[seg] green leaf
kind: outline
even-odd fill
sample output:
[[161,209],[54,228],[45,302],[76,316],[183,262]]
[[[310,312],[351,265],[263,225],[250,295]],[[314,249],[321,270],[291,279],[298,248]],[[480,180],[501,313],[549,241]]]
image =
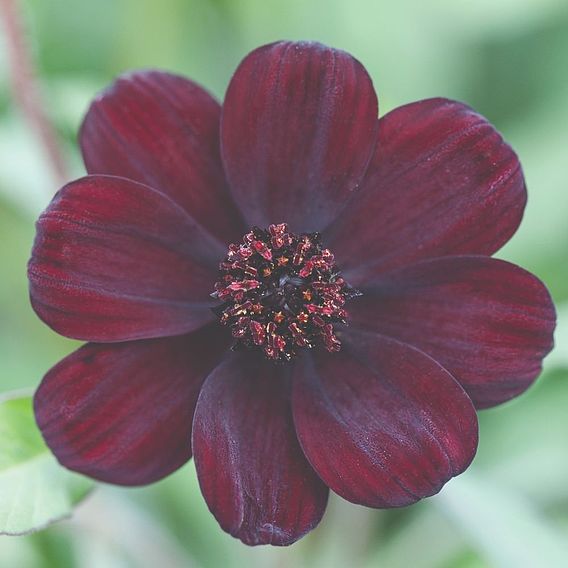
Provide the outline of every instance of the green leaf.
[[43,441],[34,419],[31,396],[19,394],[11,394],[0,399],[0,534],[15,535],[27,534],[44,528],[50,524],[68,517],[74,506],[86,496],[94,485],[90,480],[67,470],[60,466]]

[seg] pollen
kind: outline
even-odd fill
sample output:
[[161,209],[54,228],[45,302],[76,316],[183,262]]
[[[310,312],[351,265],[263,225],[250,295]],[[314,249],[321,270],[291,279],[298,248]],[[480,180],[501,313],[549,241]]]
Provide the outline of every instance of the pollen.
[[266,358],[276,361],[290,361],[303,349],[323,348],[333,353],[341,348],[341,343],[336,334],[336,326],[347,325],[348,315],[345,302],[361,294],[342,279],[333,254],[321,245],[321,237],[318,233],[292,234],[285,223],[271,225],[266,229],[255,227],[243,237],[242,243],[230,245],[226,258],[219,264],[219,278],[211,295],[220,302],[214,309],[221,324],[230,328],[234,341],[234,349],[246,348],[260,350]]
[[309,316],[307,313],[303,312],[302,311],[299,315],[298,313],[297,319],[299,323],[304,324],[308,322],[309,320]]

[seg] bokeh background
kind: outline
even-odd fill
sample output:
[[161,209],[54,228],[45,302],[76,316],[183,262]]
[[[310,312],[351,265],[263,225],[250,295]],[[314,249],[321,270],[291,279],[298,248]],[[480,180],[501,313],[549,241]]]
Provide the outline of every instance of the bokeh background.
[[[26,538],[0,537],[0,568],[226,567],[289,567],[476,568],[482,567],[543,568],[568,566],[568,12],[566,0],[25,0],[19,3],[47,114],[53,122],[62,149],[66,178],[83,174],[75,135],[90,98],[124,69],[157,66],[190,76],[222,99],[233,69],[245,54],[258,45],[278,39],[315,39],[351,52],[366,65],[378,89],[381,114],[401,104],[434,95],[466,101],[492,121],[521,156],[529,189],[529,203],[521,229],[499,255],[532,270],[548,284],[557,304],[559,316],[555,350],[546,361],[542,379],[521,398],[496,409],[482,412],[479,453],[470,471],[447,485],[440,495],[401,511],[372,511],[332,498],[321,527],[288,549],[248,548],[222,532],[208,511],[199,492],[192,463],[153,487],[130,490],[100,486],[77,510],[73,518]],[[47,369],[77,346],[55,335],[36,319],[28,303],[25,268],[34,232],[34,221],[60,183],[33,128],[13,95],[6,36],[0,25],[0,391],[36,386]]]

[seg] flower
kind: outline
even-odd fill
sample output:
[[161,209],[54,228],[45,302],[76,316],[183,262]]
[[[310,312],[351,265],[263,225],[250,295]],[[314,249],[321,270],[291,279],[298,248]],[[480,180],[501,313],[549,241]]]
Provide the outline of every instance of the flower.
[[34,398],[37,422],[49,447],[64,466],[104,482],[126,485],[149,484],[173,472],[193,456],[203,496],[222,528],[248,544],[289,545],[317,525],[323,514],[330,489],[351,502],[381,508],[406,506],[432,494],[470,465],[477,447],[477,409],[494,406],[521,394],[534,381],[551,346],[556,314],[547,290],[537,278],[513,264],[490,257],[512,236],[520,223],[527,196],[517,155],[486,120],[462,103],[435,98],[404,105],[378,119],[377,97],[365,68],[348,54],[313,43],[280,42],[258,48],[244,59],[231,81],[222,107],[196,83],[162,71],[143,71],[122,76],[92,103],[80,131],[80,143],[88,175],[63,187],[40,217],[29,267],[31,301],[39,317],[60,334],[89,342],[48,371]]

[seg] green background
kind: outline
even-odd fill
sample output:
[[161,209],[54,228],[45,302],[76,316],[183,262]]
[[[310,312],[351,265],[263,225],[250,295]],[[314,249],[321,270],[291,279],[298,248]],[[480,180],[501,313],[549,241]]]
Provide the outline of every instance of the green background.
[[[140,490],[101,487],[76,510],[75,518],[28,537],[0,537],[0,567],[21,568],[82,566],[90,568],[206,566],[291,567],[475,568],[479,567],[554,568],[568,565],[568,222],[568,6],[563,0],[99,0],[32,0],[22,3],[28,41],[36,61],[47,110],[61,137],[70,178],[83,174],[75,137],[82,115],[93,95],[126,68],[159,67],[188,75],[221,98],[232,72],[242,57],[257,45],[279,39],[314,39],[351,52],[368,68],[378,92],[381,115],[400,104],[435,95],[466,101],[493,122],[520,155],[529,188],[529,203],[521,229],[499,255],[533,271],[548,284],[559,308],[555,350],[546,361],[542,379],[523,397],[496,409],[482,412],[479,454],[470,470],[445,488],[440,495],[408,509],[376,512],[332,498],[321,527],[288,549],[248,548],[223,533],[210,515],[199,492],[192,463],[161,483]],[[4,34],[0,38],[0,391],[36,386],[47,369],[77,345],[52,333],[35,317],[28,304],[25,268],[33,236],[33,222],[57,187],[40,145],[11,96]]]

